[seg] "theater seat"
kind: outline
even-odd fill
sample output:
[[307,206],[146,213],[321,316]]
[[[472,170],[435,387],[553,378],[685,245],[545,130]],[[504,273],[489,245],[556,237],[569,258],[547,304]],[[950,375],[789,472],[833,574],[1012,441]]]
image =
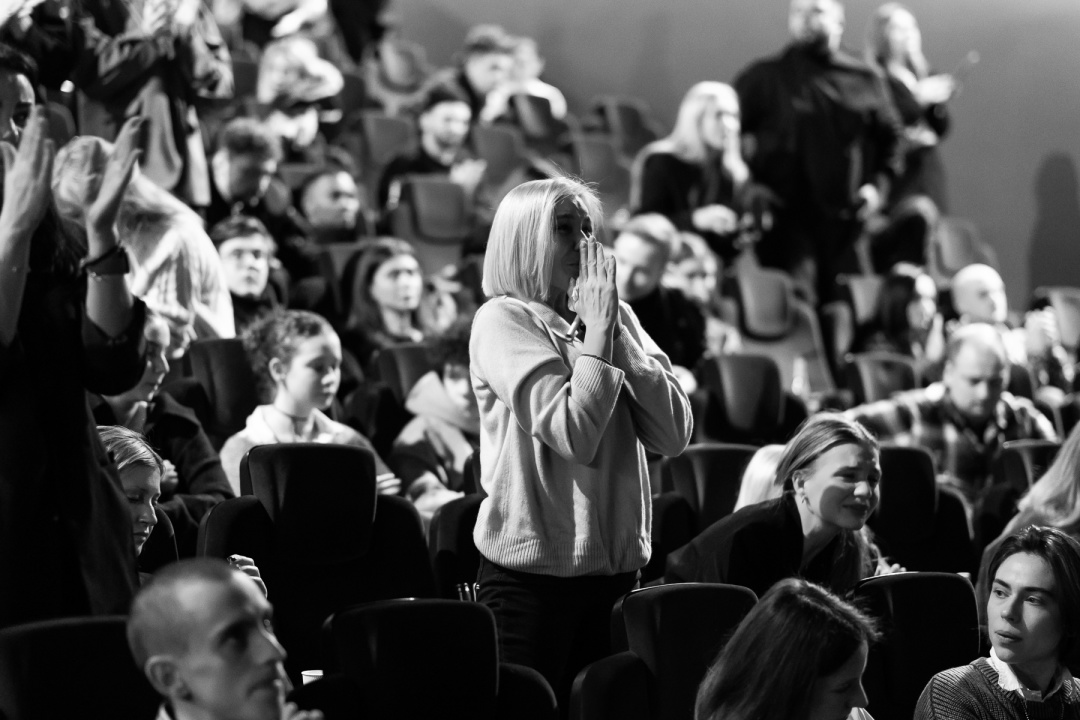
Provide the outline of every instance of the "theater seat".
[[557,716],[554,694],[537,672],[499,662],[495,619],[490,609],[478,603],[440,600],[401,599],[370,603],[342,610],[328,618],[324,627],[327,665],[355,681],[362,689],[363,705],[357,717],[512,719],[522,718],[552,720]]
[[465,243],[474,231],[472,212],[469,199],[461,185],[444,178],[416,175],[406,177],[402,182],[399,203],[390,213],[390,224],[394,235],[411,243],[416,251],[416,257],[425,276],[435,274],[460,261]]
[[846,359],[845,371],[847,376],[847,388],[852,392],[855,404],[858,405],[890,398],[894,393],[917,388],[920,382],[913,358],[895,353],[883,352],[868,352],[848,355]]
[[403,406],[411,389],[422,376],[434,369],[431,363],[427,346],[421,343],[404,343],[382,349],[377,352],[372,362],[376,375],[375,379],[389,386],[397,402]]
[[600,194],[606,216],[611,217],[616,212],[629,206],[631,180],[630,167],[620,156],[615,142],[610,137],[601,135],[579,135],[572,141],[580,177],[587,182],[595,184]]
[[484,184],[493,188],[501,186],[513,173],[529,164],[528,153],[521,130],[513,126],[501,125],[475,125],[472,130],[472,141],[478,157],[486,162],[484,177]]
[[480,560],[480,555],[473,542],[473,532],[483,496],[474,493],[451,501],[438,508],[432,517],[428,539],[435,578],[439,596],[448,599],[472,599],[472,586],[477,580]]
[[703,360],[699,368],[706,396],[700,419],[700,435],[703,440],[757,445],[786,441],[789,434],[806,416],[805,406],[784,391],[776,362],[769,355],[729,354]]
[[612,136],[620,153],[628,160],[632,160],[644,146],[660,137],[663,133],[663,129],[651,116],[645,103],[640,98],[611,96],[596,97],[592,103],[602,115],[605,121],[607,130]]
[[664,488],[672,490],[688,500],[695,514],[698,528],[704,529],[732,512],[738,497],[743,472],[758,447],[751,445],[716,443],[702,443],[689,446],[680,456],[664,459],[662,468]]
[[55,720],[59,718],[94,717],[138,720],[154,718],[161,700],[135,663],[128,647],[125,632],[126,618],[121,615],[56,619],[0,629],[0,716],[6,720]]
[[869,701],[867,710],[877,720],[911,720],[919,695],[936,672],[968,664],[979,655],[979,631],[975,592],[970,582],[962,576],[948,573],[903,573],[866,579],[854,591],[854,601],[881,623],[883,641],[871,648],[863,681]]
[[[659,720],[691,720],[698,686],[726,640],[758,600],[752,591],[743,587],[719,584],[680,583],[636,590],[625,596],[620,606],[630,651],[595,662],[581,671],[575,680],[571,702],[571,718],[578,720],[631,717]],[[633,703],[618,699],[623,692]],[[620,712],[629,712],[629,715],[612,714],[612,707]],[[642,704],[649,709],[645,714],[640,711]],[[614,699],[614,706],[603,704]]]
[[184,357],[185,374],[194,378],[202,388],[209,403],[209,416],[200,418],[204,429],[215,450],[219,450],[227,439],[244,428],[248,417],[259,404],[256,378],[240,339],[206,339],[193,342]]

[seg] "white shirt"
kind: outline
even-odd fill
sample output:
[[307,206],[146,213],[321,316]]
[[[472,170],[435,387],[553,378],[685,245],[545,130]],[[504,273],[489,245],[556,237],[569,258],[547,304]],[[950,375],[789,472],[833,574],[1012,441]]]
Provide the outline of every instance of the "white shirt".
[[1010,665],[999,659],[992,647],[989,658],[989,663],[999,675],[998,684],[1001,689],[1008,692],[1017,691],[1026,701],[1043,702],[1047,700],[1067,683],[1072,681],[1071,673],[1066,667],[1060,666],[1048,692],[1044,695],[1041,691],[1028,689],[1022,685]]

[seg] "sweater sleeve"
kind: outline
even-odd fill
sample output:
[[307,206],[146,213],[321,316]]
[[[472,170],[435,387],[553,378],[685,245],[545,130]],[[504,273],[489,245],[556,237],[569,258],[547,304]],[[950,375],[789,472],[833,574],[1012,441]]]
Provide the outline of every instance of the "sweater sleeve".
[[667,456],[677,456],[684,451],[691,439],[693,431],[693,416],[689,400],[672,372],[670,360],[645,331],[628,305],[622,302],[620,310],[624,330],[615,342],[612,364],[626,373],[625,383],[631,403],[632,414],[639,439],[646,449]]
[[585,355],[580,356],[571,369],[559,353],[546,329],[523,307],[507,302],[492,301],[481,309],[475,318],[470,346],[471,365],[475,386],[478,379],[507,407],[522,430],[541,441],[561,457],[572,462],[587,464],[593,460],[613,412],[624,382],[624,371],[597,358]]

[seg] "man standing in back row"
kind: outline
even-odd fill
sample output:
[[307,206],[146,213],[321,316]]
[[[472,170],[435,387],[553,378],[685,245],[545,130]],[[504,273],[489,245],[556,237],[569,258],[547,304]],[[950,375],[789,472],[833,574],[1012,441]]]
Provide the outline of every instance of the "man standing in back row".
[[778,55],[755,62],[737,76],[734,83],[740,101],[745,155],[755,181],[767,188],[775,222],[756,247],[761,263],[792,272],[803,287],[823,302],[832,296],[836,274],[858,270],[854,246],[866,218],[881,211],[890,180],[900,171],[900,124],[883,82],[868,65],[839,48],[844,26],[844,7],[836,0],[792,0],[789,21],[792,42]]

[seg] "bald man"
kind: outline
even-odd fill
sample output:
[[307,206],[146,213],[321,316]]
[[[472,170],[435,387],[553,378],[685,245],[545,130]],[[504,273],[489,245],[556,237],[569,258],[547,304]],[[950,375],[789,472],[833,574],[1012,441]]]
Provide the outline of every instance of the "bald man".
[[848,416],[863,423],[880,441],[925,448],[933,455],[939,482],[954,489],[965,500],[969,511],[977,504],[992,477],[992,465],[1005,441],[1020,439],[1057,439],[1053,425],[1027,399],[1016,397],[1004,390],[1008,368],[1007,353],[997,328],[984,323],[974,323],[958,328],[948,340],[942,381],[921,389],[897,394],[891,399],[860,406],[848,411]]
[[792,0],[789,16],[790,44],[780,54],[751,64],[734,81],[742,112],[741,123],[748,164],[755,182],[768,188],[780,202],[773,207],[774,225],[755,246],[761,263],[790,271],[825,302],[834,292],[836,273],[858,271],[855,243],[866,219],[884,208],[884,190],[901,168],[900,122],[882,79],[858,57],[841,49],[844,20],[844,7],[835,0]]
[[163,568],[140,590],[133,603],[127,626],[128,641],[135,659],[155,689],[165,698],[157,720],[322,720],[319,711],[298,711],[295,705],[284,701],[289,684],[282,664],[287,655],[274,634],[271,624],[272,608],[254,580],[219,560],[203,558],[183,561]]
[[[1032,311],[1025,316],[1023,328],[1011,328],[1008,324],[1008,304],[1004,282],[996,269],[984,264],[972,264],[961,269],[952,279],[951,288],[953,303],[961,324],[976,323],[988,323],[1000,331],[1010,363],[1028,366],[1040,386],[1047,386],[1067,391],[1072,387],[1073,368],[1061,343],[1055,313],[1051,308]],[[1060,402],[1042,393],[1039,397],[1053,404]]]

